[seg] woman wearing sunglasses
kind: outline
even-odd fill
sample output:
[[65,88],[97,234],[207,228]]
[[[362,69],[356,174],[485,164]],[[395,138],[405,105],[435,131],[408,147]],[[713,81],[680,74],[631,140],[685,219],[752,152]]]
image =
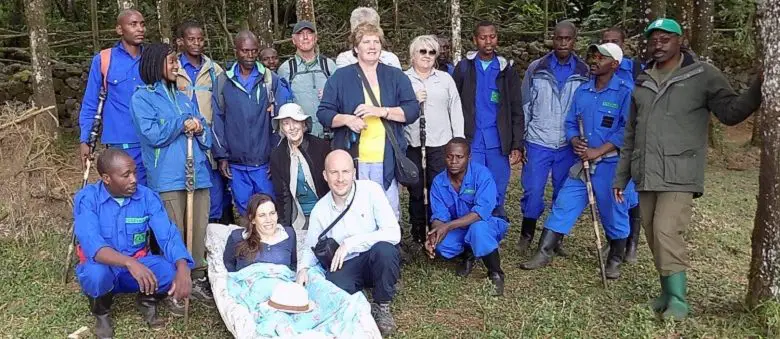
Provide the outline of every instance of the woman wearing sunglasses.
[[[422,174],[422,147],[425,146],[426,169],[425,174],[427,180],[422,180],[408,188],[410,196],[409,210],[412,238],[419,243],[426,241],[426,219],[430,214],[430,210],[426,213],[424,182],[429,191],[434,177],[446,168],[444,152],[444,145],[454,137],[464,137],[464,121],[460,97],[454,80],[447,72],[436,69],[435,64],[441,47],[434,35],[422,35],[412,41],[409,48],[411,67],[405,72],[411,82],[421,108],[421,118],[405,128],[405,134],[408,144],[407,155],[418,167]],[[421,133],[420,127],[422,119],[425,119],[425,133]]]

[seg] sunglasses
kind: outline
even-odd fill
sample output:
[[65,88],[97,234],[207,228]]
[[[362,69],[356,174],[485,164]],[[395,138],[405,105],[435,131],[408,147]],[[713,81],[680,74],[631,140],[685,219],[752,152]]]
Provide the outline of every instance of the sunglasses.
[[419,54],[423,55],[428,54],[429,56],[433,56],[437,54],[437,51],[435,50],[420,49],[419,52]]

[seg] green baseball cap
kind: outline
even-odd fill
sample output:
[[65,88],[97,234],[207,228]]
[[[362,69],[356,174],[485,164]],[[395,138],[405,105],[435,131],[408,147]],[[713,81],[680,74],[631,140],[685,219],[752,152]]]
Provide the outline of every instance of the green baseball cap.
[[671,33],[674,33],[681,36],[682,34],[682,29],[679,23],[672,19],[665,18],[657,19],[648,25],[644,33],[645,37],[649,38],[651,33],[656,30],[659,30]]

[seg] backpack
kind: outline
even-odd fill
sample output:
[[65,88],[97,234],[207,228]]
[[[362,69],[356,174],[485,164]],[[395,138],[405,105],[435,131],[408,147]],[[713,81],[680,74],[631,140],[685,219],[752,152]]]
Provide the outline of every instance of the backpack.
[[296,59],[294,56],[287,61],[290,72],[289,79],[288,83],[292,84],[293,80],[297,74],[306,74],[310,73],[321,72],[328,78],[331,76],[331,72],[328,66],[327,58],[319,54],[317,57],[320,68],[319,70],[308,70],[304,72],[299,73],[298,70]]

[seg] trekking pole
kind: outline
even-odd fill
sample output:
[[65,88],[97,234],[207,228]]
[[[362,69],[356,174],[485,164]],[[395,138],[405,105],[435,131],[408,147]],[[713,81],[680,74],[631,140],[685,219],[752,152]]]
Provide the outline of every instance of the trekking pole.
[[[99,93],[98,104],[93,124],[91,128],[87,143],[89,150],[89,154],[85,162],[85,167],[83,173],[81,189],[83,189],[87,184],[97,140],[102,124],[102,113],[106,96],[106,91],[105,87],[102,87]],[[63,284],[67,284],[72,263],[72,257],[75,246],[76,237],[75,234],[75,222],[71,224],[70,231],[70,241],[67,252],[63,274]]]
[[421,102],[420,115],[419,117],[420,121],[419,125],[420,129],[421,151],[422,177],[424,197],[424,205],[425,227],[425,235],[429,231],[428,200],[427,175],[426,170],[427,166],[426,155],[426,123],[424,111],[425,111],[425,102]]
[[[194,168],[193,145],[193,132],[187,132],[187,155],[185,165],[185,170],[186,208],[186,244],[188,252],[192,255],[193,238],[194,200]],[[185,325],[188,323],[189,315],[189,296],[185,301],[184,319]]]
[[[599,266],[601,273],[601,278],[604,288],[607,289],[607,281],[605,273],[605,265],[602,256],[602,245],[600,235],[599,224],[596,213],[596,208],[592,183],[590,169],[590,162],[587,160],[583,160],[583,169],[588,197],[588,203],[590,208],[591,216],[595,234]],[[587,143],[587,139],[585,137],[583,120],[581,116],[578,116],[578,123],[580,138]]]

